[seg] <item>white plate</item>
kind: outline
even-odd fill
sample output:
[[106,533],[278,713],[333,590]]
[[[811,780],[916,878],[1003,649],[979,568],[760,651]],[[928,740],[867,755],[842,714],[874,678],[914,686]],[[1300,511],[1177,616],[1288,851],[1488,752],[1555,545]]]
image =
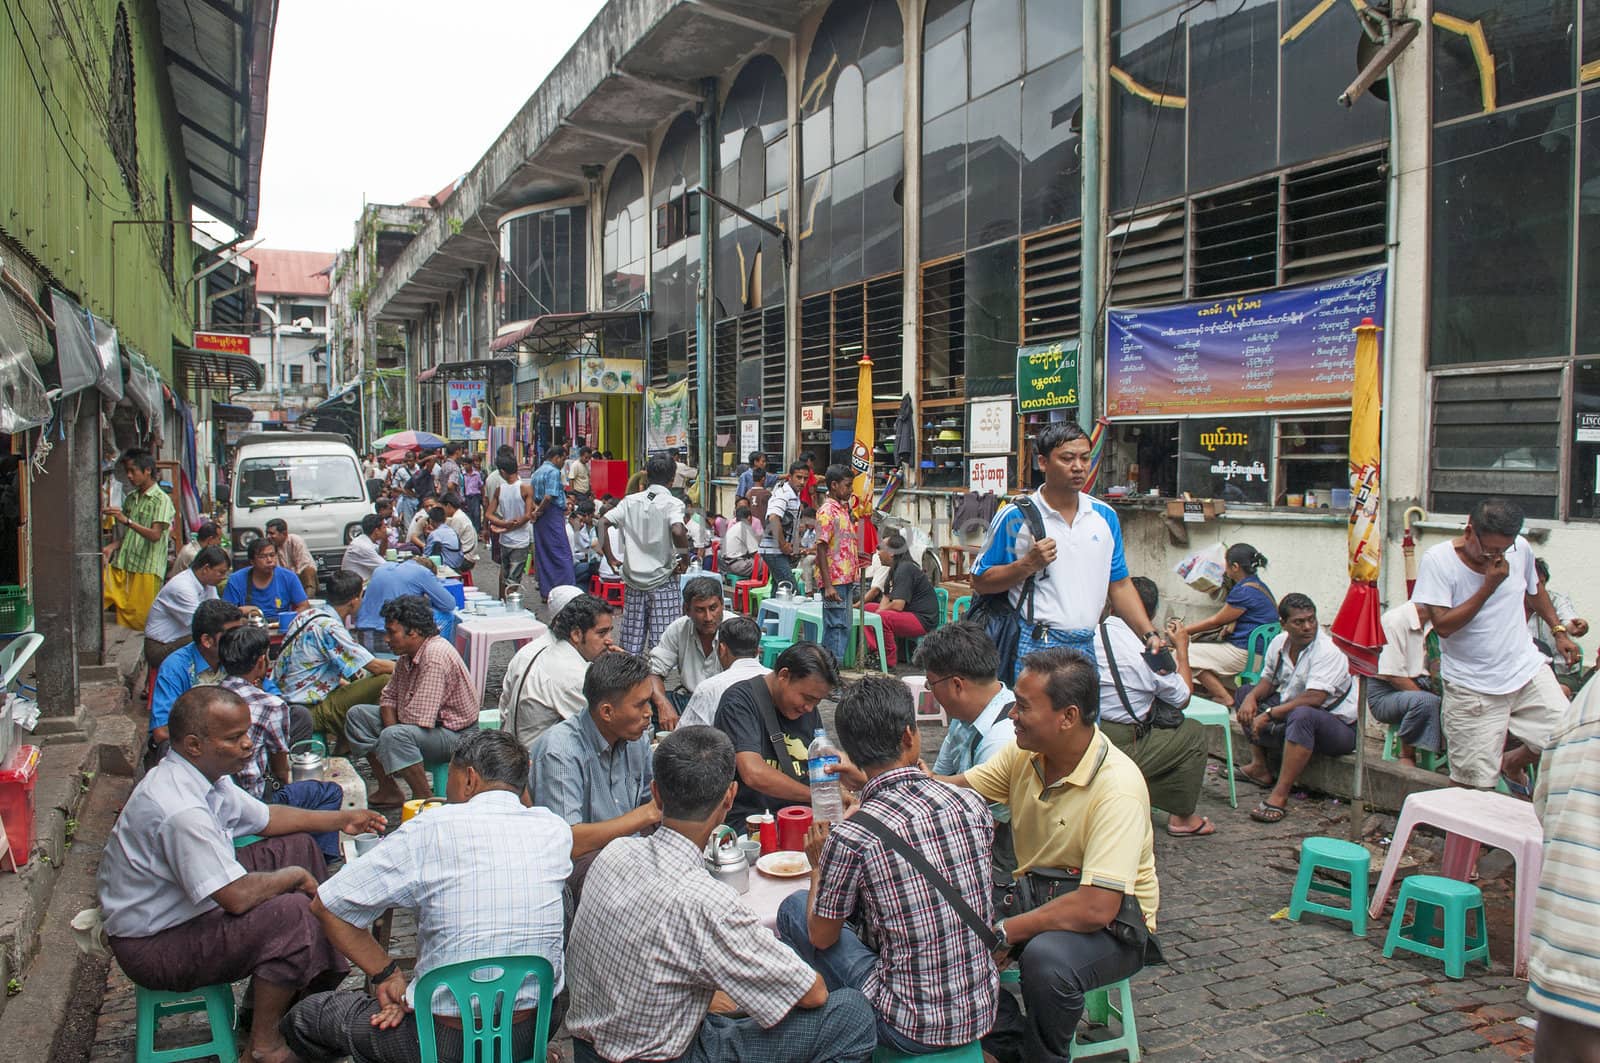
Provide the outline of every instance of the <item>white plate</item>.
[[789,851],[782,851],[764,855],[756,862],[756,868],[763,873],[774,877],[785,878],[799,877],[810,873],[811,867],[805,853]]

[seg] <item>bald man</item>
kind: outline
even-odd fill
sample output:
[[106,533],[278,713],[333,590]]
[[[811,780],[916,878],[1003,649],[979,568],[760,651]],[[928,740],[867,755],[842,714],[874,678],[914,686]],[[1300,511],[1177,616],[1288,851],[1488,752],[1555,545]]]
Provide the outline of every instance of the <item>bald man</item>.
[[[278,1028],[280,1019],[300,991],[334,988],[348,971],[348,964],[326,940],[310,904],[328,870],[310,832],[341,830],[350,834],[384,830],[384,817],[366,810],[314,811],[263,803],[239,788],[230,777],[252,761],[251,716],[245,700],[223,687],[194,687],[178,699],[168,720],[171,750],[134,788],[106,844],[99,871],[98,892],[111,948],[123,970],[137,983],[152,989],[183,991],[253,977],[254,1018],[250,1038],[251,1057],[260,1063],[284,1063],[293,1058]],[[251,834],[264,839],[237,849],[235,841]]]

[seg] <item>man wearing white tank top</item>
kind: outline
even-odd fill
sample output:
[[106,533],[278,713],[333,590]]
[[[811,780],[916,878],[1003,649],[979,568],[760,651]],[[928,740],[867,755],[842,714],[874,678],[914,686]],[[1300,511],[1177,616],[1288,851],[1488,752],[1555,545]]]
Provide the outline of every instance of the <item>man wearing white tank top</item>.
[[528,482],[520,479],[514,457],[500,457],[496,465],[503,481],[494,494],[488,496],[485,520],[489,527],[499,534],[500,556],[500,595],[503,599],[510,588],[519,587],[527,565],[532,538],[529,525],[533,508],[531,487]]

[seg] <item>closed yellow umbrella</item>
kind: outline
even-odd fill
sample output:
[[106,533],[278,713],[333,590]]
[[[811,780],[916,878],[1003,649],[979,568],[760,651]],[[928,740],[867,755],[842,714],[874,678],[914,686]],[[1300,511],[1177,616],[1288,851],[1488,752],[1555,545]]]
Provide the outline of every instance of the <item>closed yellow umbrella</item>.
[[854,441],[851,453],[851,465],[854,476],[852,488],[853,500],[852,510],[859,519],[870,515],[872,504],[872,462],[875,436],[872,406],[872,361],[865,355],[859,360],[858,402]]
[[1349,659],[1351,672],[1358,676],[1357,735],[1352,808],[1349,827],[1351,840],[1360,841],[1364,822],[1365,733],[1367,713],[1366,677],[1376,674],[1378,653],[1383,643],[1377,582],[1380,571],[1381,549],[1380,527],[1381,397],[1377,335],[1380,329],[1367,317],[1356,329],[1349,463],[1352,498],[1347,537],[1350,586],[1332,626],[1331,635]]

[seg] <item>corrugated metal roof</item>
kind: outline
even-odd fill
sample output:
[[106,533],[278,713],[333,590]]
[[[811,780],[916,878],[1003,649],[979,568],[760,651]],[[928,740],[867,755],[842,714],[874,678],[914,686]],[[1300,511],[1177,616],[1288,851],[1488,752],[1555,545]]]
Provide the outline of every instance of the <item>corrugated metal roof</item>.
[[253,232],[259,211],[261,154],[266,122],[267,88],[277,9],[277,0],[157,0],[165,62],[177,110],[193,199],[199,207],[243,233]]
[[303,251],[255,248],[246,256],[255,265],[255,288],[258,295],[301,295],[328,296],[330,289],[330,273],[336,257],[334,252]]

